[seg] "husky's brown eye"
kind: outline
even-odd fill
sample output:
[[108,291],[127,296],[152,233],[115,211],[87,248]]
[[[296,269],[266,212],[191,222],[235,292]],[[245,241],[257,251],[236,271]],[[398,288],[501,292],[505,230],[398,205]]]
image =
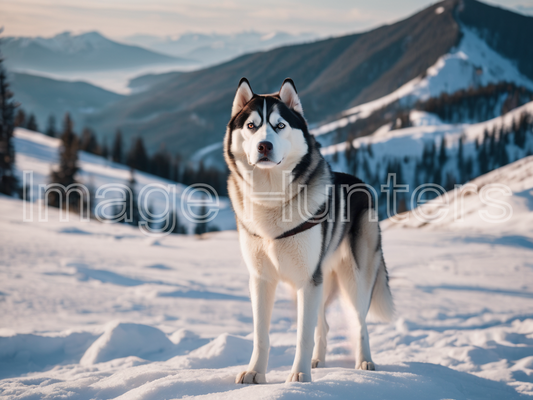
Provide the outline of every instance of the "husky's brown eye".
[[247,125],[248,129],[254,129],[255,127],[254,123],[248,123]]
[[281,123],[278,123],[277,128],[279,129],[283,129],[285,128],[285,124]]

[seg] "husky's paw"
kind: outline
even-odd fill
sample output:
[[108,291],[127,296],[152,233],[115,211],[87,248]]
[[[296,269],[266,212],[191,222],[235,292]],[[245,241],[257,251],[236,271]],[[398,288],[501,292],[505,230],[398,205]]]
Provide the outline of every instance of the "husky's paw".
[[312,381],[311,376],[311,374],[301,373],[295,373],[291,372],[288,377],[286,381],[286,383],[295,382],[310,382]]
[[375,370],[375,366],[374,366],[373,362],[371,362],[363,361],[360,365],[356,367],[356,369],[363,370]]
[[316,368],[320,368],[324,367],[324,361],[322,361],[318,359],[312,359],[311,365],[313,369]]
[[255,371],[243,371],[236,376],[235,383],[240,384],[255,384],[266,383],[266,375],[264,374],[258,373]]

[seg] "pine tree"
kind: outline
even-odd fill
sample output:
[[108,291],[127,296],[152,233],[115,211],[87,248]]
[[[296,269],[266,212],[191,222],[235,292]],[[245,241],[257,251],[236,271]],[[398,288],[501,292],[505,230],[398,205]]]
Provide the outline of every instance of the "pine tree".
[[496,128],[494,125],[494,128],[490,136],[489,140],[488,149],[487,153],[489,162],[489,170],[491,170],[497,168],[497,165],[495,165],[497,157],[496,138],[497,134],[496,132]]
[[441,169],[444,168],[445,165],[447,160],[446,145],[446,138],[443,134],[441,141],[441,143],[439,151],[439,165]]
[[509,157],[507,152],[508,136],[509,135],[503,135],[502,137],[501,135],[498,145],[498,167],[504,166],[508,164],[509,164]]
[[19,108],[15,117],[14,122],[14,126],[17,127],[25,127],[26,125],[26,115],[23,109]]
[[464,165],[464,174],[462,178],[463,179],[462,182],[464,182],[468,181],[472,178],[473,170],[473,160],[471,157],[467,157],[465,162]]
[[180,168],[181,156],[177,153],[172,161],[172,170],[171,179],[176,182],[180,182],[181,181]]
[[465,177],[464,164],[464,144],[465,138],[464,134],[462,134],[459,140],[458,148],[457,163],[459,179],[460,182]]
[[101,156],[105,159],[107,160],[109,157],[109,150],[107,144],[107,139],[108,138],[104,137],[104,140],[101,151]]
[[94,132],[91,128],[85,127],[82,133],[80,143],[80,150],[90,153],[98,155],[100,154],[101,150],[98,144],[96,136]]
[[47,130],[46,128],[45,134],[50,137],[56,137],[57,133],[56,128],[56,120],[54,115],[50,115],[48,119],[47,126]]
[[120,130],[121,129],[117,129],[111,153],[112,162],[121,163],[123,162],[123,153],[122,134]]
[[207,209],[205,204],[202,204],[197,220],[194,232],[197,235],[202,235],[208,231],[207,228],[207,221],[206,223],[207,215]]
[[171,158],[169,154],[163,149],[154,154],[151,159],[150,163],[150,170],[149,172],[157,176],[162,177],[166,179],[171,179]]
[[138,137],[140,138],[135,139],[133,144],[128,154],[127,159],[127,165],[131,168],[146,172],[149,172],[149,160],[142,138]]
[[481,176],[489,171],[489,163],[487,151],[487,146],[483,145],[481,145],[478,150],[478,158],[479,172]]
[[13,195],[18,189],[18,181],[14,173],[15,151],[12,140],[15,123],[14,118],[14,114],[16,105],[13,99],[13,94],[9,89],[6,73],[3,67],[3,59],[0,57],[0,193],[8,195]]
[[30,115],[26,125],[26,129],[37,132],[39,131],[35,115],[32,113]]
[[134,175],[134,170],[130,168],[130,178],[127,183],[129,189],[126,193],[125,200],[125,210],[123,218],[122,217],[121,222],[130,224],[134,226],[138,226],[140,219],[139,207],[136,190],[135,188],[136,182]]
[[[59,157],[59,169],[51,172],[51,183],[62,184],[62,188],[59,193],[52,191],[49,196],[49,205],[56,207],[60,207],[62,203],[66,207],[67,195],[66,190],[69,185],[76,183],[75,176],[78,170],[78,155],[79,141],[73,130],[73,124],[69,112],[65,115],[63,131],[61,137],[61,145]],[[71,192],[68,197],[68,208],[76,211],[80,211],[80,195],[76,192]]]

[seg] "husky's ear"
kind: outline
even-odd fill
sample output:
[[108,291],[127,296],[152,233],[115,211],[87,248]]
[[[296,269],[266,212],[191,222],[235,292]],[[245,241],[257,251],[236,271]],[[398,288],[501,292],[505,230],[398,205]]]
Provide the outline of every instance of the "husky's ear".
[[287,77],[284,81],[279,92],[280,99],[290,108],[299,113],[303,116],[303,109],[298,95],[293,80]]
[[231,117],[233,117],[238,114],[251,99],[254,95],[250,85],[247,79],[243,77],[240,81],[233,103]]

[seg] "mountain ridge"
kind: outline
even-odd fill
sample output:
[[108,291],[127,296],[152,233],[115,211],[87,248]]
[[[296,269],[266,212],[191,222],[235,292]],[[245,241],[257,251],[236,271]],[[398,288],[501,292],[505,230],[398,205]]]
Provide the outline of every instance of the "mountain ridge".
[[[328,115],[342,111],[350,105],[371,98],[362,91],[367,88],[376,98],[403,83],[422,73],[442,55],[457,43],[459,28],[451,14],[454,2],[449,0],[438,4],[395,24],[383,26],[368,32],[327,39],[311,43],[280,47],[269,51],[244,55],[221,65],[182,74],[167,80],[141,94],[128,97],[88,121],[104,132],[111,132],[119,125],[127,136],[145,136],[148,148],[153,150],[163,142],[173,151],[189,153],[222,139],[236,85],[241,76],[248,76],[256,93],[267,93],[277,91],[283,79],[290,75],[295,81],[310,123],[319,121]],[[439,27],[450,34],[440,35],[428,50],[431,54],[423,60],[419,59],[415,45],[422,40],[428,31]],[[398,64],[401,60],[398,68],[403,69],[402,75],[395,81],[393,72],[386,77],[387,72]],[[435,14],[435,9],[444,4],[448,6],[448,10],[440,14]],[[382,65],[381,71],[374,71],[373,65]],[[194,132],[195,140],[191,140],[189,132]],[[142,134],[149,131],[150,137]]]
[[5,59],[6,67],[11,70],[20,71],[61,72],[105,70],[136,67],[151,64],[186,63],[190,60],[169,56],[136,46],[119,43],[107,38],[98,32],[94,31],[76,35],[69,32],[64,32],[49,38],[39,37],[6,37],[2,39],[2,53]]
[[[441,79],[450,81],[437,86],[451,94],[455,76],[443,76],[447,74],[471,74],[472,76],[457,76],[463,85],[453,90],[466,89],[470,85],[482,84],[485,76],[496,76],[485,64],[468,60],[468,55],[454,54],[468,29],[486,36],[483,32],[495,25],[494,15],[521,23],[505,24],[505,31],[497,31],[500,42],[488,38],[486,44],[496,52],[499,45],[513,40],[525,24],[533,30],[533,17],[527,17],[471,0],[446,0],[435,4],[401,21],[366,32],[325,39],[309,43],[284,46],[270,50],[246,54],[224,63],[194,71],[148,76],[138,81],[132,95],[126,97],[100,112],[87,116],[85,123],[94,127],[100,136],[110,136],[120,127],[128,141],[133,137],[142,136],[150,152],[157,150],[164,143],[167,149],[174,153],[179,152],[186,158],[199,150],[222,140],[237,83],[242,76],[247,76],[258,94],[278,91],[281,82],[289,75],[295,80],[309,124],[314,127],[348,110],[391,95],[415,79],[424,84],[424,78],[437,70],[450,54],[459,68],[462,62],[470,62],[470,67],[443,70]],[[506,55],[519,57],[510,61],[522,66],[521,71],[529,80],[533,79],[533,71],[528,71],[529,51],[516,53],[515,49]],[[476,24],[471,21],[479,8],[491,18]]]

